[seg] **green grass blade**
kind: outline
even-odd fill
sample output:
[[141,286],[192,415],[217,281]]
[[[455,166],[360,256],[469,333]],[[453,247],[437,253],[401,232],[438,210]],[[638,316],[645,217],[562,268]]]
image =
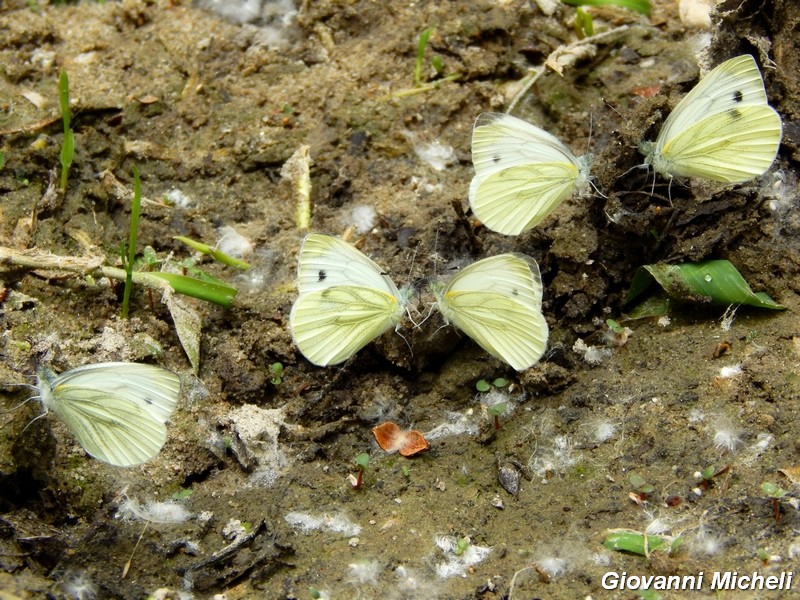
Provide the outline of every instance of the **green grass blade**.
[[122,318],[128,318],[130,298],[133,281],[133,271],[138,233],[138,228],[141,205],[141,188],[138,170],[135,165],[133,168],[134,186],[133,200],[131,210],[131,219],[129,232],[128,249],[127,258],[125,262],[126,275],[122,307]]
[[161,272],[137,273],[139,277],[143,276],[157,278],[165,281],[172,287],[175,292],[219,305],[225,308],[230,308],[238,291],[236,288],[223,284],[206,281],[178,274]]
[[675,265],[658,264],[641,266],[635,275],[628,293],[626,303],[630,302],[647,290],[655,280],[671,298],[685,302],[711,303],[725,306],[735,304],[740,304],[782,311],[785,307],[776,302],[764,292],[754,293],[734,266],[728,260],[711,260],[698,263],[686,263]]
[[422,31],[419,36],[418,42],[415,68],[414,73],[414,80],[415,86],[422,86],[422,77],[424,54],[429,39],[435,28],[429,27]]
[[59,94],[59,101],[65,133],[71,128],[69,101],[69,84],[68,75],[64,69],[60,73],[58,86]]
[[562,0],[563,3],[573,6],[593,6],[597,7],[604,6],[619,6],[639,13],[649,17],[651,9],[650,0]]
[[208,245],[183,236],[173,236],[173,239],[180,241],[197,251],[210,256],[215,260],[223,264],[245,270],[251,268],[250,264],[243,260],[236,258],[224,253],[219,250]]
[[60,74],[58,87],[59,93],[59,101],[64,129],[64,137],[60,157],[62,169],[61,173],[60,186],[62,191],[66,191],[68,174],[74,155],[74,136],[71,126],[71,121],[69,103],[69,83],[66,71],[62,70]]

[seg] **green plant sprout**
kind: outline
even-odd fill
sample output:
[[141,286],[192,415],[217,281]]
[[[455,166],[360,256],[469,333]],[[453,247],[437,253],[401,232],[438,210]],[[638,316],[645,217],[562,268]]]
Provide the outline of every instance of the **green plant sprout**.
[[[417,88],[423,85],[423,74],[424,54],[430,37],[436,29],[434,27],[430,27],[423,30],[420,34],[418,39],[416,59],[414,73],[414,83]],[[443,68],[443,63],[441,57],[436,56],[430,61],[439,75]]]
[[178,501],[188,499],[193,494],[193,490],[190,488],[185,488],[173,493],[171,496],[172,499]]
[[5,164],[5,153],[2,151],[0,151],[0,170],[2,170],[4,168]]
[[59,91],[59,99],[64,129],[64,137],[60,156],[62,169],[61,174],[60,187],[62,192],[66,192],[68,173],[74,157],[74,135],[71,126],[71,122],[69,103],[69,83],[66,71],[62,70],[60,74],[58,87]]
[[508,407],[508,402],[499,402],[488,407],[487,412],[489,416],[493,417],[495,431],[500,430],[500,424],[499,417],[507,411]]
[[245,261],[231,256],[224,253],[219,250],[208,245],[183,236],[173,236],[173,239],[177,240],[187,245],[200,253],[210,256],[216,261],[228,266],[232,266],[244,270],[251,268],[251,265]]
[[476,389],[480,392],[488,392],[491,388],[493,386],[497,388],[502,388],[508,386],[508,381],[503,378],[498,378],[490,383],[483,379],[476,381]]
[[[499,417],[508,411],[508,401],[500,401],[487,406],[487,414],[493,418],[495,432],[500,429],[500,424]],[[483,379],[476,381],[476,388],[479,392],[484,393],[489,392],[493,387],[499,389],[507,386],[509,383],[505,378],[497,378],[490,383]]]
[[358,470],[357,476],[351,480],[354,489],[359,490],[362,488],[363,478],[365,472],[369,466],[370,460],[369,453],[363,452],[357,455],[354,461]]
[[636,473],[631,473],[629,476],[629,482],[633,490],[633,494],[638,497],[640,502],[646,500],[648,496],[654,492],[655,488],[652,484],[648,483],[644,478]]
[[124,319],[128,319],[130,298],[133,281],[133,270],[138,233],[138,228],[141,205],[141,186],[138,170],[134,164],[132,171],[134,179],[134,188],[132,205],[131,210],[131,216],[128,245],[126,254],[123,247],[122,258],[126,274],[121,313]]
[[420,33],[417,44],[415,64],[413,73],[414,87],[412,88],[404,89],[383,98],[383,99],[409,96],[429,91],[444,83],[457,80],[461,77],[461,73],[457,73],[444,76],[444,64],[443,60],[440,56],[436,55],[431,58],[430,63],[436,73],[437,78],[427,83],[423,81],[424,61],[424,56],[430,37],[435,32],[435,27],[430,27],[425,29]]
[[471,541],[469,537],[466,536],[458,539],[456,543],[455,548],[452,552],[457,556],[462,556],[466,551],[469,547]]
[[731,467],[730,463],[718,468],[714,465],[710,465],[706,467],[695,476],[701,479],[699,486],[701,489],[706,490],[713,486],[715,478],[729,472]]
[[762,482],[761,487],[762,492],[770,499],[772,504],[774,517],[777,523],[781,521],[780,502],[789,492],[774,483],[768,482]]
[[280,385],[282,382],[282,378],[284,371],[284,366],[279,362],[275,362],[270,367],[270,371],[272,375],[271,383],[276,386]]

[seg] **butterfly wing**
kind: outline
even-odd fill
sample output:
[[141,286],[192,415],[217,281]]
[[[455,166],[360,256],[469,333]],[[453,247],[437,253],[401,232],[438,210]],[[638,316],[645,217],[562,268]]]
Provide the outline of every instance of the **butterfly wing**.
[[298,275],[299,296],[292,308],[289,321],[294,342],[308,360],[317,366],[327,366],[344,362],[371,341],[399,323],[405,310],[405,301],[393,282],[374,262],[350,245],[335,237],[311,233],[304,241],[299,258]]
[[666,176],[696,176],[727,183],[743,182],[763,174],[773,162],[778,150],[782,132],[780,116],[768,105],[762,77],[752,56],[743,55],[726,61],[718,66],[699,82],[675,108],[664,123],[655,144],[645,145],[649,150],[647,164],[653,164],[655,170]]
[[313,233],[306,236],[301,247],[298,263],[297,285],[299,295],[340,286],[367,287],[380,290],[385,293],[396,297],[400,296],[398,289],[383,269],[356,248],[339,238],[334,236]]
[[662,153],[670,166],[669,175],[684,177],[696,176],[725,183],[735,183],[747,181],[764,173],[771,165],[777,154],[782,129],[780,117],[770,106],[745,106],[712,115],[685,129],[665,144]]
[[437,303],[444,318],[463,331],[489,353],[509,364],[518,371],[525,370],[537,362],[545,352],[548,336],[548,326],[541,312],[542,294],[542,285],[538,267],[533,259],[519,254],[504,254],[479,261],[465,268],[437,293]]
[[49,407],[63,421],[83,447],[91,456],[117,466],[130,466],[142,463],[154,457],[166,442],[166,421],[175,409],[180,390],[180,379],[173,373],[156,366],[125,362],[119,363],[101,363],[75,368],[50,380],[52,400]]
[[472,156],[476,174],[470,186],[469,202],[473,212],[489,229],[508,235],[517,235],[532,228],[546,217],[565,199],[577,191],[582,191],[588,179],[589,163],[586,157],[576,158],[572,152],[554,136],[531,124],[511,116],[497,113],[484,113],[479,116],[473,129]]

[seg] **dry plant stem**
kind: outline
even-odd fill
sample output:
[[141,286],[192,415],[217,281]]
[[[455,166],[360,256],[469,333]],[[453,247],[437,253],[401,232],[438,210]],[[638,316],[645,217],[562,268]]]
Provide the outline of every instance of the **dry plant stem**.
[[515,94],[505,113],[510,114],[516,105],[545,71],[547,67],[562,75],[564,66],[574,64],[575,60],[567,57],[573,56],[577,57],[589,55],[593,55],[595,51],[594,44],[614,37],[628,30],[628,24],[608,30],[569,44],[560,46],[549,54],[543,65],[532,68],[529,73],[521,81],[522,88]]
[[[124,281],[126,277],[126,273],[124,269],[103,265],[104,259],[96,257],[85,258],[68,256],[61,256],[37,250],[26,250],[22,251],[4,247],[0,247],[0,268],[8,266],[21,267],[34,270],[44,270],[63,271],[93,277],[97,279],[104,277]],[[133,282],[148,288],[163,290],[172,290],[171,286],[165,281],[144,272],[133,272]]]

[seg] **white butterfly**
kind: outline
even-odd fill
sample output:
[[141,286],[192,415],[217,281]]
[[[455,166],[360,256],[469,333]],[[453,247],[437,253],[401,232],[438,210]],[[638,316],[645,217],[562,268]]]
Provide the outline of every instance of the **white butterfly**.
[[540,359],[546,348],[548,337],[548,326],[542,314],[542,285],[538,264],[531,258],[521,254],[502,254],[475,262],[462,270],[445,285],[436,283],[432,285],[439,309],[445,320],[463,331],[489,353],[509,364],[518,371],[526,370]]
[[290,327],[295,344],[309,361],[318,366],[335,365],[348,359],[368,343],[399,324],[405,311],[408,295],[400,291],[382,269],[357,249],[337,237],[320,234],[309,234],[303,242],[299,256],[297,282],[299,296],[293,305],[290,315]]
[[165,423],[175,409],[180,391],[180,378],[164,368],[144,364],[124,362],[108,362],[81,366],[57,375],[42,365],[37,370],[37,386],[40,398],[46,411],[50,410],[62,420],[88,454],[98,459],[116,466],[134,466],[157,456],[167,439]]
[[644,165],[652,165],[655,171],[670,179],[674,177],[699,177],[725,183],[743,182],[763,174],[770,166],[776,157],[782,133],[781,119],[775,110],[767,104],[767,98],[761,74],[752,55],[742,55],[724,62],[707,74],[679,103],[667,118],[655,142],[645,141],[640,144],[640,151],[646,156]]
[[591,154],[578,158],[557,138],[536,126],[509,115],[494,113],[483,113],[476,119],[472,139],[472,158],[476,174],[471,183],[469,194],[469,202],[474,214],[489,229],[507,235],[518,235],[534,227],[546,217],[565,199],[576,193],[582,194],[586,191],[590,177],[589,171],[593,158]]

